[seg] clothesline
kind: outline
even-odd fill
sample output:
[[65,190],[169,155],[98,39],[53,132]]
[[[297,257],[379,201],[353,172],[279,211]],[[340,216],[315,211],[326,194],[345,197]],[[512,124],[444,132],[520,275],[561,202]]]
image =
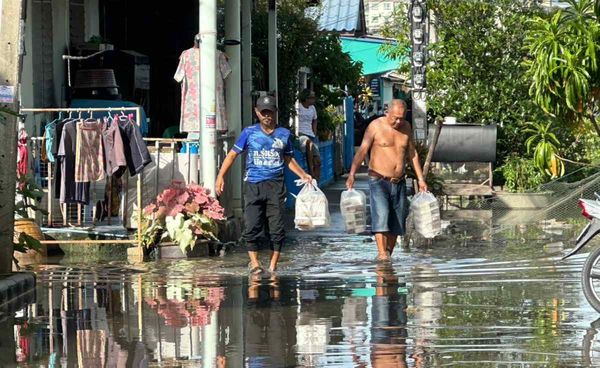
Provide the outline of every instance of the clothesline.
[[20,111],[23,112],[97,112],[118,111],[127,111],[125,110],[134,111],[140,111],[142,107],[108,107],[106,108],[21,108]]
[[[141,107],[109,107],[105,108],[20,108],[20,114],[27,112],[33,113],[56,112],[90,112],[106,112],[121,111],[119,112],[131,111],[135,112],[135,124],[139,130],[139,126],[141,117]],[[143,258],[143,252],[141,252],[141,235],[142,228],[141,224],[142,214],[142,199],[141,195],[143,178],[142,171],[137,174],[137,212],[137,239],[130,241],[133,243],[137,243],[139,256]],[[126,217],[126,206],[123,207],[122,216],[124,220]],[[48,194],[49,206],[51,202],[51,189],[49,189]],[[127,192],[125,192],[124,203],[127,203]],[[89,239],[88,243],[97,243],[99,242]],[[76,151],[75,156],[76,163],[77,161],[77,157],[80,157]],[[78,204],[78,217],[80,214],[80,204]],[[142,138],[138,131],[139,138]],[[72,184],[70,180],[68,184]],[[108,210],[111,210],[110,205]],[[50,211],[50,217],[52,212]],[[61,205],[66,206],[66,204]],[[63,212],[63,217],[65,216]],[[49,241],[44,242],[48,243]]]

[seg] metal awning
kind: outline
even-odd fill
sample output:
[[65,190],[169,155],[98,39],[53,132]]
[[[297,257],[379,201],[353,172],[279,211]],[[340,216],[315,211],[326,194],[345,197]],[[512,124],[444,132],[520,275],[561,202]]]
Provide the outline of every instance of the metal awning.
[[358,34],[364,34],[366,26],[364,11],[364,5],[363,0],[322,0],[320,7],[314,7],[307,9],[306,15],[314,19],[318,19],[318,26],[320,31],[329,32],[334,32]]
[[364,37],[363,38],[345,37],[341,37],[342,50],[350,55],[352,60],[362,62],[363,66],[362,75],[368,75],[381,74],[392,71],[397,71],[402,64],[409,62],[408,56],[400,60],[391,59],[384,55],[380,51],[381,45],[390,41],[382,39],[376,39]]

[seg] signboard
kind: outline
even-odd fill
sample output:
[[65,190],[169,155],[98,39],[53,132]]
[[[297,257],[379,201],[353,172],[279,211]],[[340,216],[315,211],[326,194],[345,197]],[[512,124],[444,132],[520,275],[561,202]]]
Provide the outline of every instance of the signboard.
[[206,118],[205,127],[209,129],[216,129],[216,115],[207,115]]
[[380,80],[379,78],[375,78],[370,81],[370,88],[372,92],[372,96],[375,97],[379,97],[380,95]]
[[10,86],[0,85],[0,103],[5,103],[10,104],[14,103],[15,99],[15,88],[14,86]]

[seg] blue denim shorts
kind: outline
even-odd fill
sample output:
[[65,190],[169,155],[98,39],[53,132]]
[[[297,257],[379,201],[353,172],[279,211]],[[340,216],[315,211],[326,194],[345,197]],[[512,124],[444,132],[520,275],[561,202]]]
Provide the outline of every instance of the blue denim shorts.
[[406,186],[406,181],[402,180],[395,184],[380,178],[369,176],[370,200],[371,221],[372,221],[371,231],[374,233],[391,233],[395,235],[404,235],[406,228],[406,219],[408,215],[409,207]]

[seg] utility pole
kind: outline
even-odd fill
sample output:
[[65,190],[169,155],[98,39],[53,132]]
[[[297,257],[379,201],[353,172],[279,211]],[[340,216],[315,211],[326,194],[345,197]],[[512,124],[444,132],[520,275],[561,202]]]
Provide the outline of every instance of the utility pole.
[[216,148],[217,144],[216,139],[216,38],[217,34],[216,21],[216,0],[200,0],[199,7],[200,63],[202,67],[200,70],[200,108],[201,112],[200,131],[201,162],[202,184],[204,187],[210,189],[212,196],[215,196],[215,185],[217,165],[216,164]]
[[19,91],[24,49],[24,37],[26,10],[26,1],[10,0],[12,1],[0,1],[0,107],[6,112],[0,112],[0,161],[3,163],[0,168],[0,273],[11,272],[12,268],[15,193],[16,183],[16,168],[17,154],[16,150],[18,117],[17,113],[20,107]]
[[412,110],[412,124],[415,141],[426,141],[428,129],[427,124],[426,93],[426,76],[427,48],[429,36],[429,18],[426,4],[426,0],[411,0],[411,4],[409,8],[409,19],[411,26],[411,39],[412,43],[411,54]]

